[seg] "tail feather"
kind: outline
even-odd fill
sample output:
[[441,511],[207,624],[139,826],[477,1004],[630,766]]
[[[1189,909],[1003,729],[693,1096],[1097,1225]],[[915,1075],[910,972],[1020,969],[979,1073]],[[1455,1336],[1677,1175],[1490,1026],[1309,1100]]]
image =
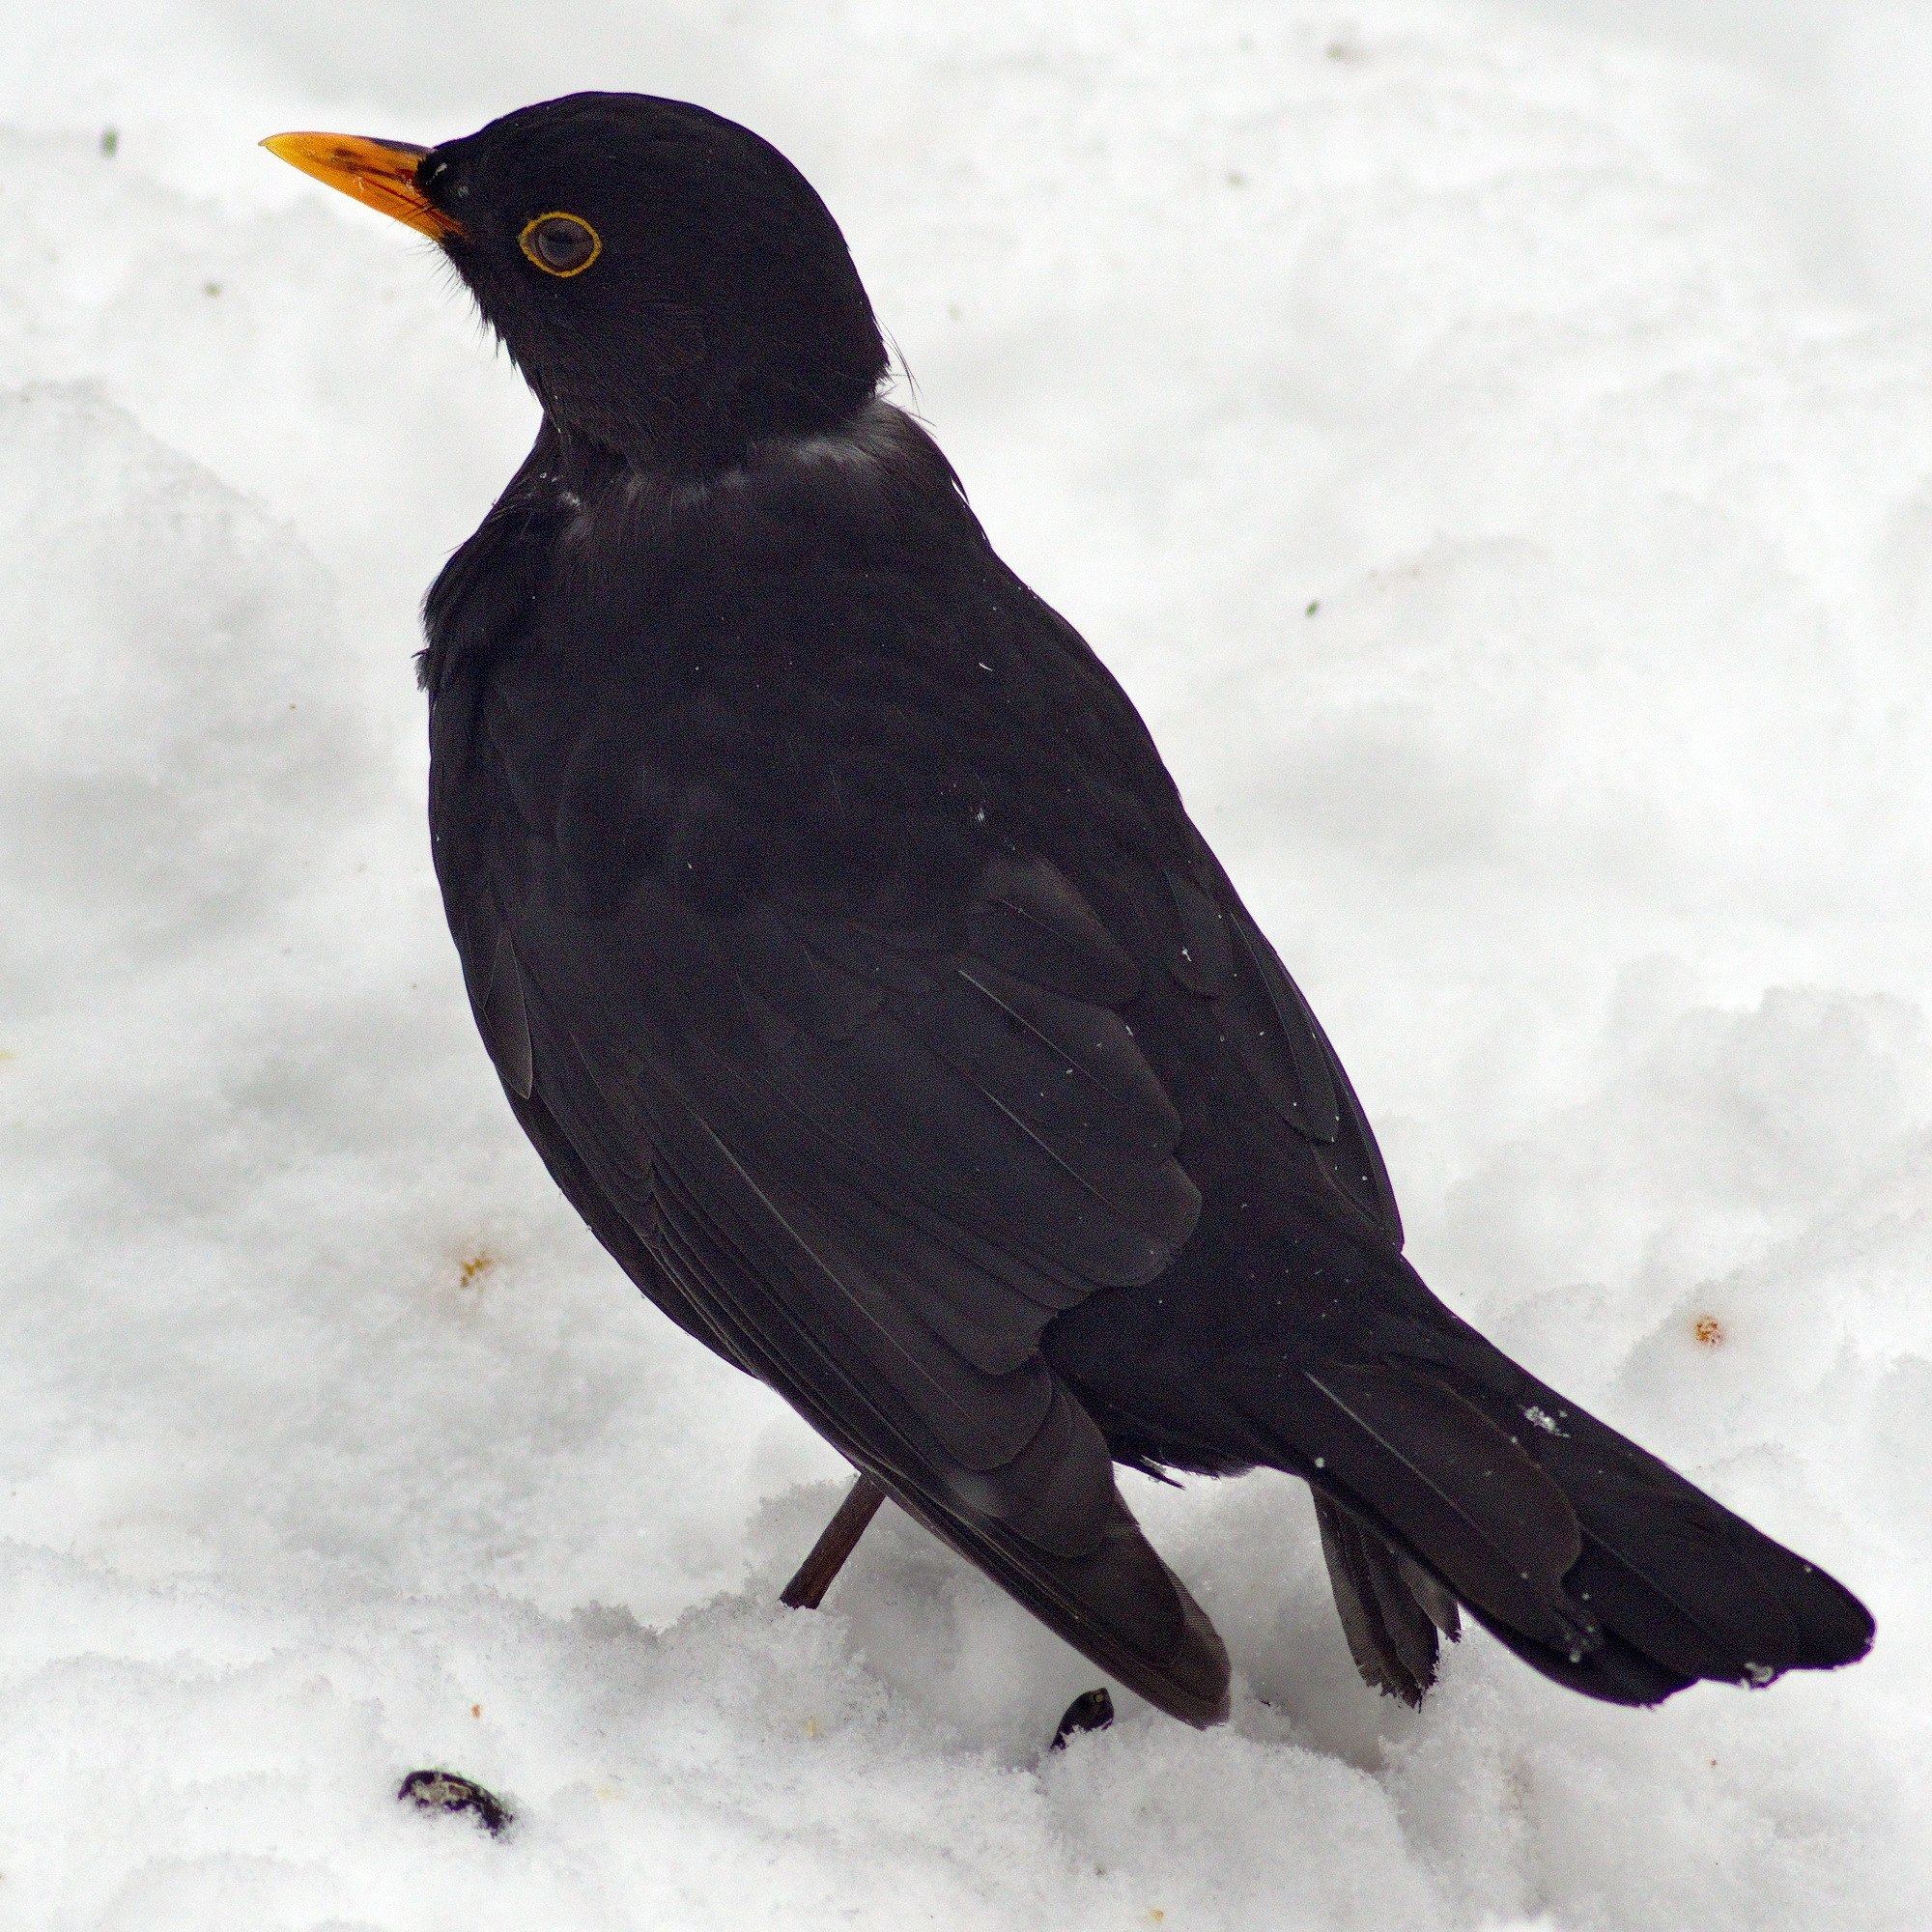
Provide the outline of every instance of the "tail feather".
[[1295,1435],[1320,1483],[1413,1555],[1461,1601],[1516,1628],[1537,1642],[1571,1653],[1586,1649],[1596,1634],[1589,1612],[1565,1595],[1560,1583],[1581,1551],[1580,1528],[1561,1489],[1509,1435],[1454,1390],[1406,1364],[1329,1366],[1302,1376]]
[[1651,1455],[1584,1412],[1572,1410],[1549,1391],[1526,1404],[1556,1426],[1540,1428],[1533,1447],[1569,1495],[1584,1532],[1583,1559],[1568,1581],[1573,1594],[1588,1600],[1598,1618],[1665,1668],[1690,1677],[1763,1685],[1791,1668],[1833,1668],[1857,1660],[1869,1648],[1875,1627],[1863,1605],[1831,1576],[1760,1532]]
[[1651,1705],[1700,1679],[1764,1686],[1789,1668],[1834,1668],[1865,1654],[1874,1627],[1862,1604],[1826,1574],[1751,1527],[1646,1452],[1542,1387],[1469,1331],[1460,1332],[1456,1361],[1399,1358],[1321,1366],[1242,1390],[1241,1408],[1251,1441],[1274,1443],[1265,1459],[1311,1480],[1343,1628],[1365,1679],[1414,1703],[1434,1678],[1437,1650],[1425,1593],[1447,1593],[1520,1657],[1560,1683],[1609,1702]]
[[1654,1706],[1698,1680],[1694,1676],[1673,1671],[1612,1632],[1604,1635],[1595,1648],[1579,1657],[1534,1643],[1516,1631],[1477,1612],[1476,1620],[1504,1646],[1542,1674],[1570,1689],[1602,1701],[1633,1707]]
[[1441,1635],[1456,1641],[1461,1632],[1455,1601],[1410,1560],[1373,1533],[1342,1506],[1319,1492],[1315,1499],[1317,1519],[1336,1602],[1351,1655],[1363,1679],[1374,1688],[1417,1709],[1435,1679]]

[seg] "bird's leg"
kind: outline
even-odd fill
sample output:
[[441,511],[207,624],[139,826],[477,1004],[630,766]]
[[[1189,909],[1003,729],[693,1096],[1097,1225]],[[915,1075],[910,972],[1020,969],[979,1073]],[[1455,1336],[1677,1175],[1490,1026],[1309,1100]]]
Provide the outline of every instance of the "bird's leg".
[[794,1608],[817,1608],[830,1586],[862,1537],[887,1493],[868,1474],[862,1472],[827,1527],[781,1595],[781,1604]]

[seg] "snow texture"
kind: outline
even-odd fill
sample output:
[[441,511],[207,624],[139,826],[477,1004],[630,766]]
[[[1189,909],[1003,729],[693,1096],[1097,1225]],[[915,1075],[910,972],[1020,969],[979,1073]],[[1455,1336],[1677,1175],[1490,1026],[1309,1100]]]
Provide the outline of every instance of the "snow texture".
[[[748,0],[734,7],[105,0],[14,13],[0,88],[0,1923],[36,1928],[1914,1928],[1932,1920],[1923,1678],[1932,1525],[1932,10],[1870,5],[1094,0],[1077,9]],[[470,1028],[425,852],[414,600],[522,455],[532,409],[426,246],[255,152],[262,133],[329,126],[432,140],[582,84],[683,94],[751,121],[796,156],[838,212],[931,420],[1009,558],[1080,624],[1139,697],[1200,818],[1328,1024],[1381,1131],[1424,1273],[1503,1346],[1867,1597],[1881,1636],[1860,1668],[1622,1713],[1569,1696],[1471,1634],[1419,1718],[1358,1685],[1328,1602],[1306,1494],[1274,1476],[1131,1495],[1227,1636],[1237,1673],[1233,1723],[1199,1735],[1124,1699],[1114,1729],[1042,1748],[1093,1670],[890,1511],[818,1614],[782,1612],[776,1591],[839,1494],[838,1460],[781,1406],[649,1312],[565,1208],[515,1130]],[[394,1802],[412,1767],[467,1773],[517,1809],[501,1839]]]

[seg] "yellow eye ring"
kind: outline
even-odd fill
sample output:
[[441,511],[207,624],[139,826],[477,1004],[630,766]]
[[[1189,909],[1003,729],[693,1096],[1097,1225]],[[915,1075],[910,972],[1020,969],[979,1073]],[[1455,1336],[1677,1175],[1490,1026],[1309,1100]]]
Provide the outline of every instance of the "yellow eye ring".
[[[526,223],[518,237],[520,248],[527,260],[546,273],[564,279],[585,271],[602,252],[602,241],[593,226],[579,216],[559,211],[539,214]],[[545,240],[566,243],[550,251],[556,259],[549,259],[544,251]],[[555,233],[551,224],[567,225],[575,234],[567,238]],[[587,239],[588,249],[578,259],[569,244],[581,245]]]

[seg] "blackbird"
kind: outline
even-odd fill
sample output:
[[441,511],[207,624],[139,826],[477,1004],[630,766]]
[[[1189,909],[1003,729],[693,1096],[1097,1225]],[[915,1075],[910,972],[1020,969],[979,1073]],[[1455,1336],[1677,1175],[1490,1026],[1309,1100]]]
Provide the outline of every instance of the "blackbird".
[[434,861],[477,1024],[516,1116],[564,1194],[642,1293],[690,1334],[781,1394],[863,1474],[847,1543],[882,1492],[1117,1680],[1183,1720],[1224,1717],[1230,1670],[1216,1631],[1127,1511],[1113,1467],[1226,1475],[1265,1464],[1311,1485],[1344,1631],[1368,1682],[1418,1702],[1462,1609],[1535,1668],[1582,1693],[1647,1706],[1702,1678],[1750,1685],[1860,1658],[1874,1627],[1854,1596],[1513,1362],[1434,1296],[1411,1266],[1377,1141],[1327,1037],[1188,815],[1143,721],[1083,639],[1000,561],[927,431],[881,396],[889,357],[840,231],[814,190],[770,144],[711,111],[655,97],[588,93],[524,108],[437,148],[317,133],[274,137],[274,153],[435,238],[543,406],[534,448],[425,600]]

